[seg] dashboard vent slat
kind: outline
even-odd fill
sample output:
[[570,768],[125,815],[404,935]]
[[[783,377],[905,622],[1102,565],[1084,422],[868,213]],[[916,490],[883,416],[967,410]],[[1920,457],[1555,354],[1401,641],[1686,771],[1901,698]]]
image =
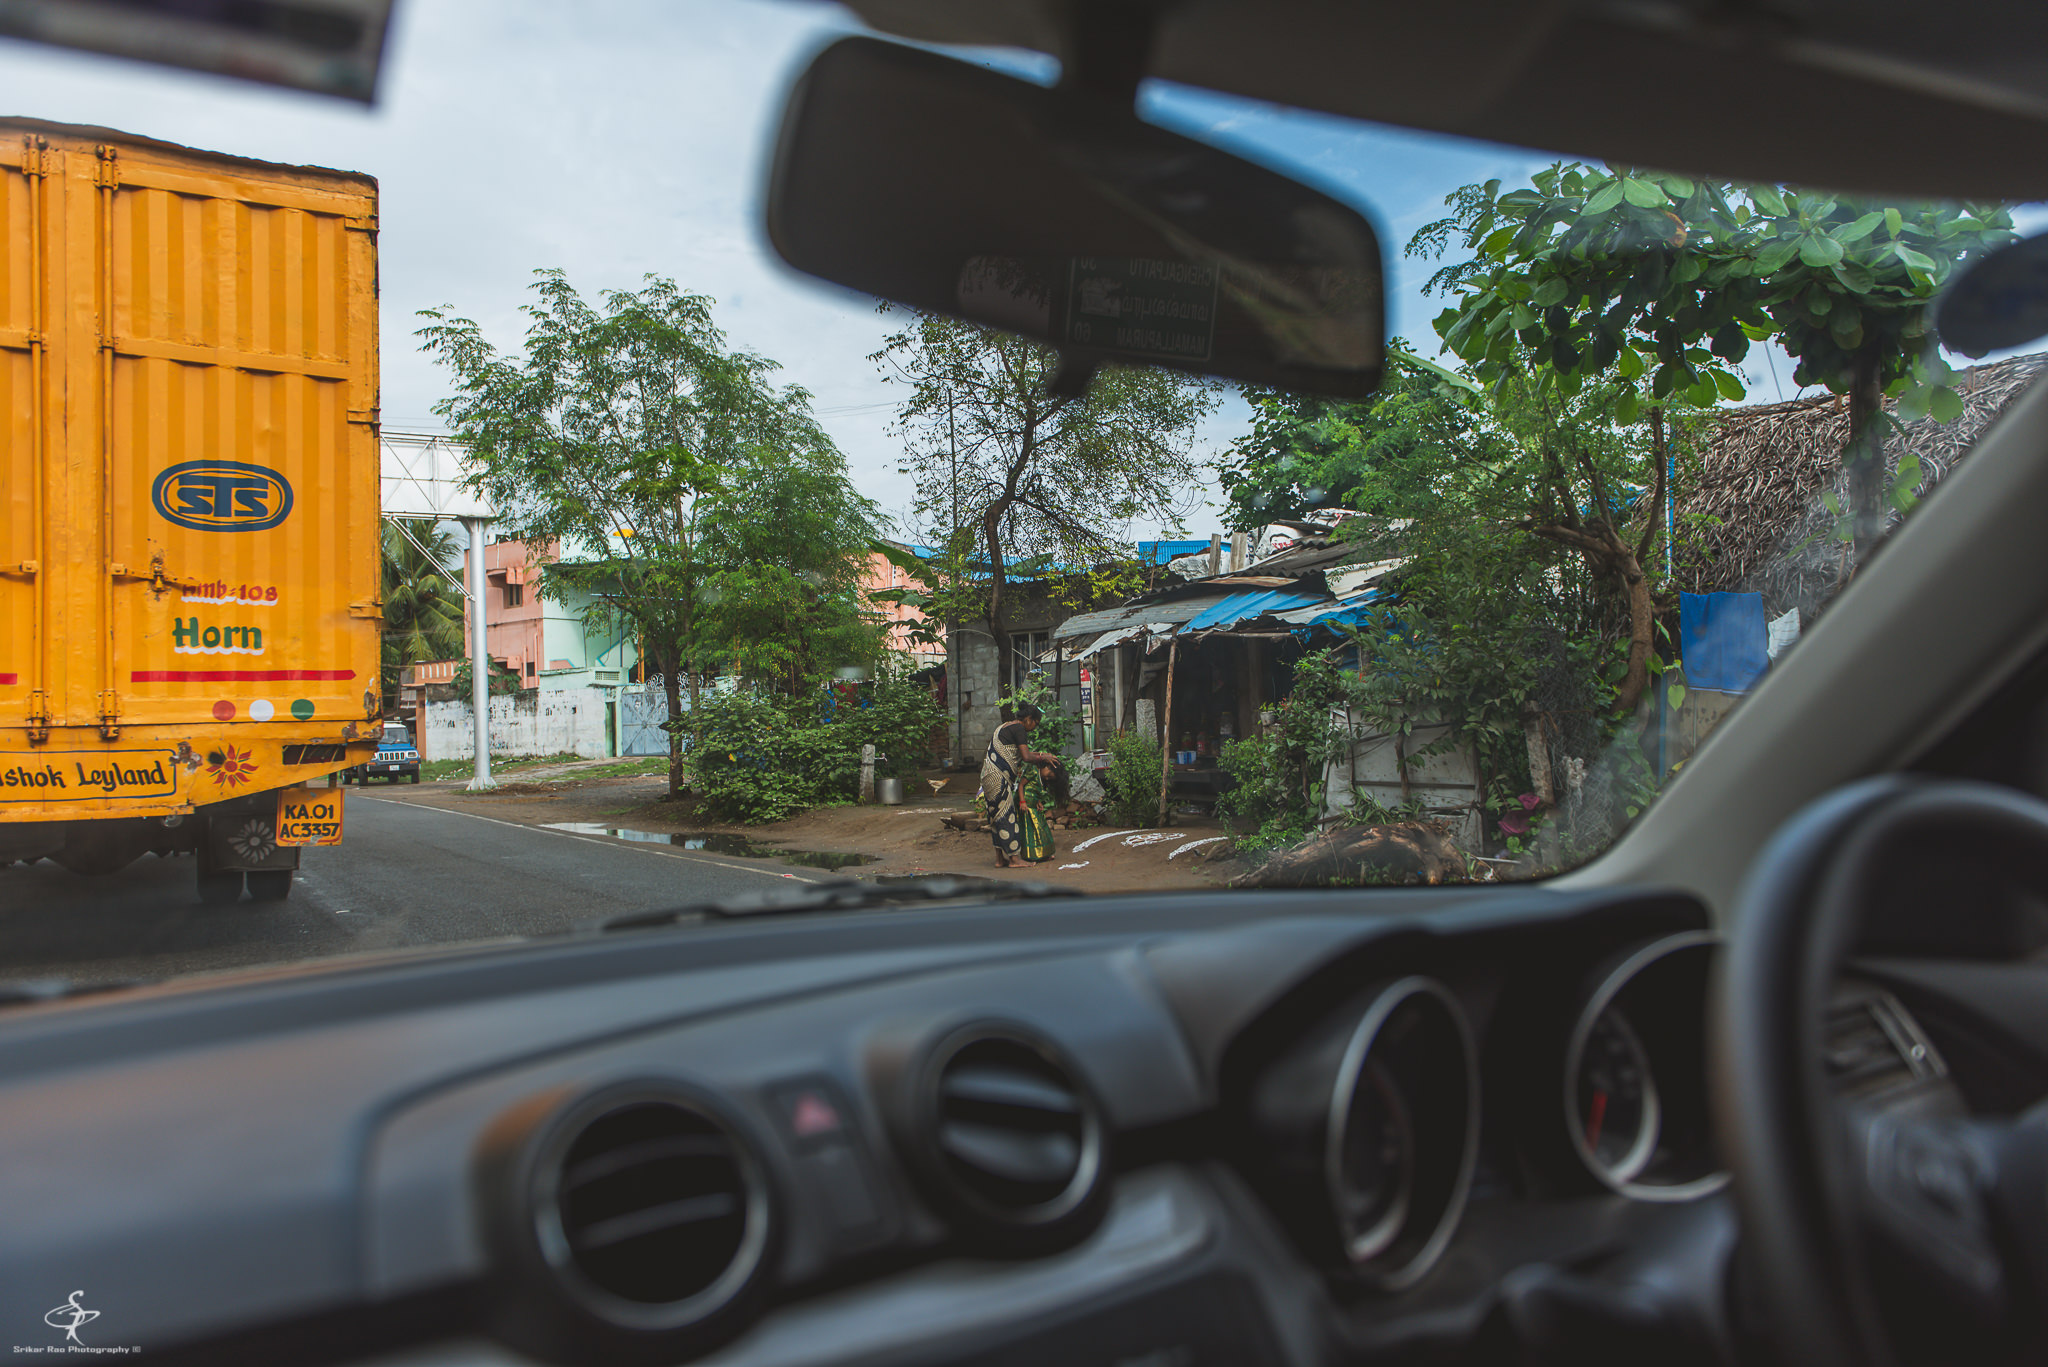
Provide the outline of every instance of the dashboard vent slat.
[[1034,1134],[965,1123],[943,1124],[939,1136],[940,1147],[955,1160],[1012,1183],[1044,1186],[1056,1195],[1071,1177],[1080,1159],[1079,1145],[1071,1134],[1060,1133]]
[[1008,1247],[1060,1238],[1088,1225],[1100,1209],[1107,1137],[1100,1106],[1071,1063],[1052,1044],[1020,1026],[988,1025],[965,1028],[942,1041],[928,1057],[912,1140],[921,1157],[920,1174],[929,1191],[963,1226]]
[[677,1229],[684,1226],[729,1218],[738,1212],[739,1202],[727,1192],[714,1194],[684,1199],[614,1217],[585,1227],[572,1236],[577,1252],[590,1252],[649,1234]]
[[1828,1010],[1822,1063],[1836,1094],[1845,1098],[1865,1097],[1904,1087],[1946,1072],[1938,1057],[1904,1011],[1888,993],[1874,992],[1837,1000]]
[[563,1191],[576,1189],[588,1183],[610,1177],[631,1168],[672,1159],[697,1157],[716,1158],[724,1154],[729,1146],[722,1137],[707,1135],[678,1135],[647,1140],[612,1150],[581,1162],[564,1172],[561,1184]]
[[739,1257],[746,1238],[749,1176],[729,1132],[707,1116],[680,1103],[651,1101],[623,1106],[590,1120],[569,1145],[560,1165],[555,1197],[562,1233],[577,1271],[593,1285],[628,1302],[658,1306],[685,1302],[711,1289]]

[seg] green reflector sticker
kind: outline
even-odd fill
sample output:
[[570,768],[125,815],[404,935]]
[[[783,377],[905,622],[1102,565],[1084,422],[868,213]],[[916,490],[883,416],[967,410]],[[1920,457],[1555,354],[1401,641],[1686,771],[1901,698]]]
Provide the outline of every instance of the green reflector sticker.
[[311,700],[301,698],[293,701],[290,706],[291,713],[294,718],[301,721],[310,720],[314,714],[314,705]]

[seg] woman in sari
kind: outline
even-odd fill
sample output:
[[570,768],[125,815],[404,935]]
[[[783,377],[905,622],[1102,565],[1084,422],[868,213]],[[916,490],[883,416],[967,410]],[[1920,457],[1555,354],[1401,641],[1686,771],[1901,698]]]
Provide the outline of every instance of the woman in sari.
[[1041,710],[1030,704],[1019,704],[1015,719],[998,727],[990,743],[981,771],[980,788],[988,809],[988,823],[999,867],[1010,867],[1015,861],[1042,862],[1052,858],[1054,848],[1050,824],[1045,813],[1045,798],[1037,770],[1050,774],[1061,762],[1058,756],[1032,750],[1027,742],[1042,720]]

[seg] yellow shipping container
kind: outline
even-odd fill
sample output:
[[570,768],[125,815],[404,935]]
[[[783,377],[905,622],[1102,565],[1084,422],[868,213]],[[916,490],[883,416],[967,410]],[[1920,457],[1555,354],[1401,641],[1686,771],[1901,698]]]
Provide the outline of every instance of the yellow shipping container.
[[[379,736],[379,491],[375,180],[361,174],[259,163],[90,128],[0,119],[0,794],[0,859],[47,855],[78,869],[117,867],[145,849],[195,849],[222,893],[228,871],[293,867],[296,850],[264,853],[250,820],[276,807],[275,790],[367,759]],[[230,823],[245,855],[225,853]]]

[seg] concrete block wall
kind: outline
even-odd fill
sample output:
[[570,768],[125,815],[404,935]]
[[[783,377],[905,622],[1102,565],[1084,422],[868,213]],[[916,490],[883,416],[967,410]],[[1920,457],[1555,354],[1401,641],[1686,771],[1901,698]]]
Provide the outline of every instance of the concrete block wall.
[[[611,753],[604,691],[594,690],[530,690],[489,698],[489,726],[492,754],[510,757],[571,753],[584,758],[602,758]],[[423,757],[430,760],[467,759],[474,757],[473,711],[468,701],[427,702],[418,738]]]
[[997,651],[991,637],[980,631],[956,630],[952,635],[952,647],[948,655],[948,709],[954,758],[978,765],[999,720],[1000,683]]

